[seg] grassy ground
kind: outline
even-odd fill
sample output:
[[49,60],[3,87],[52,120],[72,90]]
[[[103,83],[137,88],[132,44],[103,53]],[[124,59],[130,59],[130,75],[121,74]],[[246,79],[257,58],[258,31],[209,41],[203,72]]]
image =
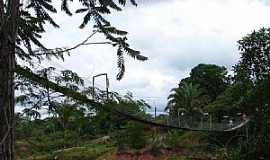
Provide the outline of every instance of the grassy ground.
[[126,150],[122,151],[117,151],[117,147],[112,145],[112,140],[111,142],[107,136],[97,139],[90,141],[86,141],[81,145],[59,150],[47,150],[48,146],[44,145],[43,142],[35,141],[32,142],[28,140],[18,141],[16,146],[17,150],[17,160],[97,160],[117,160],[121,159],[126,160],[132,160],[138,158],[144,160],[191,160],[185,156],[192,157],[198,157],[198,155],[202,156],[208,154],[204,152],[202,144],[204,144],[203,139],[199,133],[195,132],[188,132],[183,134],[177,135],[170,135],[173,137],[170,141],[174,142],[170,145],[168,144],[164,146],[170,147],[159,150],[159,155],[155,156],[151,151],[151,145],[148,146],[139,150],[131,149]]
[[32,154],[31,156],[32,151],[24,152],[23,153],[19,152],[18,153],[17,159],[26,160],[94,160],[108,152],[112,151],[114,148],[110,146],[103,144],[96,144],[92,145],[89,145],[81,147],[76,147],[60,150],[54,152],[49,154],[43,154],[42,156],[42,153],[38,154]]
[[171,156],[166,159],[167,160],[191,160],[183,156]]

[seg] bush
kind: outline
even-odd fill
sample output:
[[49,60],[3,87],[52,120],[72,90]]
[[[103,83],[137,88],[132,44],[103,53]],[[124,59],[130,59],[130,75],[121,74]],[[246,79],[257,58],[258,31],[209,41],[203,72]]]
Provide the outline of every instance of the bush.
[[129,147],[137,149],[143,148],[145,146],[146,142],[146,140],[144,134],[144,129],[143,125],[139,124],[134,124],[130,126],[129,131]]
[[155,137],[154,137],[152,142],[150,151],[152,155],[157,156],[159,155],[162,148],[165,148],[163,141],[162,143],[162,139],[159,135],[155,135]]
[[167,135],[166,141],[167,145],[171,147],[179,147],[180,144],[182,140],[181,137],[183,135],[182,132],[172,131],[173,132],[168,132],[168,137]]
[[128,124],[124,130],[121,130],[117,132],[116,139],[116,144],[118,147],[118,149],[123,149],[126,147],[132,148],[135,149],[139,149],[143,148],[146,144],[146,139],[144,133],[144,126],[140,124],[139,124],[132,123]]

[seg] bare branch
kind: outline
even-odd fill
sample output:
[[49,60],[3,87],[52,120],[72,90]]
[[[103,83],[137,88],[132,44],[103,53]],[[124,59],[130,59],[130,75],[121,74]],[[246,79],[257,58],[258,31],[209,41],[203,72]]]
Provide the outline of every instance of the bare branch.
[[85,43],[82,45],[89,45],[102,44],[112,44],[112,42],[88,42],[90,43]]
[[73,47],[69,48],[65,50],[61,51],[61,53],[66,52],[68,52],[72,50],[76,49],[81,46],[85,44],[86,42],[87,44],[87,41],[91,38],[97,33],[98,33],[98,31],[94,31],[91,35],[86,38],[85,40],[78,44]]
[[[86,39],[81,42],[70,48],[65,49],[60,51],[58,51],[58,53],[62,53],[69,52],[72,50],[74,50],[78,48],[83,45],[89,45],[91,44],[86,42],[90,40],[88,39],[91,39],[97,32],[98,34],[98,31],[94,31],[91,35],[89,35]],[[43,53],[36,53],[40,51],[34,51],[36,52],[35,55],[37,56],[41,56],[45,54]],[[56,49],[49,49],[44,52],[48,51],[52,51]],[[104,44],[108,44],[110,42],[104,42]],[[62,48],[64,48],[63,46]]]

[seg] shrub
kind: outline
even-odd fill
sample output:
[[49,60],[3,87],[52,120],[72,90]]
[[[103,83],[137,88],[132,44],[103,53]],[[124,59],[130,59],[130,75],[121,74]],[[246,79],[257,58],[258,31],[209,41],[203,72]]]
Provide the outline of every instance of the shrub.
[[124,130],[120,130],[118,131],[116,137],[115,135],[116,140],[116,144],[118,147],[118,149],[123,149],[126,147],[132,148],[134,149],[138,149],[143,148],[146,144],[146,139],[144,133],[144,126],[140,124],[139,124],[132,123],[128,124]]
[[151,148],[150,151],[152,155],[157,156],[159,155],[162,148],[165,148],[163,141],[162,143],[162,139],[159,135],[155,135],[155,138],[154,136],[153,140],[151,144]]
[[146,140],[144,134],[144,126],[140,124],[132,124],[129,129],[129,134],[128,138],[129,136],[128,144],[129,142],[129,147],[137,149],[143,148],[145,146],[146,142]]
[[172,132],[168,132],[168,133],[166,140],[166,144],[167,142],[168,146],[173,147],[178,147],[180,144],[182,140],[181,137],[183,134],[181,132],[173,131]]

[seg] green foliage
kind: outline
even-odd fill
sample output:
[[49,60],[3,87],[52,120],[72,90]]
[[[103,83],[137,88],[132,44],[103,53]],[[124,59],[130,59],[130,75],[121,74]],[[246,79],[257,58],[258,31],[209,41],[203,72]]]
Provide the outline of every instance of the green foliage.
[[238,42],[239,44],[239,49],[241,52],[241,58],[240,62],[236,65],[235,69],[236,75],[236,81],[243,84],[247,82],[252,84],[249,93],[244,100],[245,109],[255,117],[251,120],[249,136],[254,137],[249,141],[250,145],[246,145],[246,152],[249,151],[247,155],[247,159],[251,159],[257,157],[270,157],[269,153],[266,148],[270,148],[269,144],[270,139],[269,134],[270,106],[269,108],[270,80],[269,75],[270,71],[269,54],[269,47],[270,29],[261,28],[261,30],[255,31],[248,35]]
[[[270,66],[269,51],[269,47],[270,29],[261,28],[261,30],[255,31],[238,41],[241,58],[238,64],[234,68],[235,76],[233,79],[233,84],[220,96],[214,102],[209,105],[211,110],[214,112],[223,113],[235,114],[238,112],[242,112],[246,113],[251,117],[252,117],[248,127],[248,139],[245,139],[245,143],[241,143],[241,148],[233,148],[232,151],[228,150],[226,157],[228,159],[243,159],[247,160],[260,159],[266,159],[270,156],[268,151],[270,147],[269,144],[270,140],[269,133],[270,110],[269,106],[270,102],[269,99],[270,89],[269,70]],[[237,144],[238,139],[233,141]]]
[[240,112],[244,113],[244,112],[248,113],[249,112],[246,107],[243,107],[245,100],[249,95],[250,94],[251,86],[247,84],[238,83],[234,83],[225,90],[222,94],[217,97],[215,101],[211,102],[207,107],[210,112],[214,113],[219,116],[227,115],[233,115]]
[[156,123],[160,123],[163,124],[167,123],[168,118],[169,120],[169,115],[161,114],[159,115],[157,115],[155,119],[154,119]]
[[216,159],[221,160],[244,160],[247,158],[243,158],[243,154],[241,154],[241,152],[239,148],[239,147],[237,148],[220,148],[216,155]]
[[[49,13],[57,13],[57,10],[54,6],[52,1],[46,1],[42,0],[38,1],[34,0],[30,0],[22,4],[20,16],[18,18],[18,30],[16,52],[16,56],[23,61],[27,62],[31,65],[35,65],[33,59],[36,59],[40,62],[46,58],[50,60],[52,56],[53,57],[64,59],[64,53],[69,54],[69,51],[76,48],[81,45],[68,49],[59,48],[53,49],[47,49],[40,41],[41,36],[42,38],[42,33],[46,32],[44,25],[47,23],[51,24],[54,27],[60,27],[54,20]],[[81,4],[80,8],[76,8],[75,14],[84,14],[83,20],[79,27],[84,29],[91,21],[96,33],[100,33],[104,35],[106,39],[110,40],[113,47],[118,47],[118,51],[117,55],[118,59],[118,67],[120,70],[117,79],[122,79],[125,69],[124,64],[124,58],[123,53],[127,54],[135,59],[145,61],[143,60],[147,60],[147,57],[141,55],[139,51],[133,50],[126,41],[127,39],[127,32],[114,28],[110,23],[103,15],[112,13],[112,11],[121,11],[123,6],[125,6],[126,2],[125,0],[117,2],[113,0],[102,0],[96,1],[80,0],[79,3]],[[73,1],[67,0],[63,0],[61,4],[61,9],[67,14],[71,16],[73,15],[69,7],[70,3],[73,3]],[[134,0],[130,0],[131,4],[136,6],[137,4]],[[10,17],[9,12],[5,12],[0,14],[6,14],[6,17]],[[4,5],[5,7],[9,7],[8,1]]]
[[[81,146],[90,143],[94,137],[92,135],[95,130],[84,130],[85,127],[93,125],[93,121],[89,121],[85,124],[80,122],[76,120],[77,112],[72,112],[71,116],[67,116],[67,124],[65,128],[63,128],[62,122],[60,117],[47,118],[43,120],[30,120],[23,117],[17,118],[17,124],[16,133],[18,142],[17,146],[19,158],[23,158],[27,157],[28,160],[31,155],[35,159],[54,159],[55,156],[58,156],[64,159],[66,159],[65,155],[69,155],[73,158],[79,156],[82,158],[90,158],[95,155],[98,156],[105,152],[99,152],[99,144],[94,142],[94,146],[87,145],[86,148],[92,147],[92,149],[83,149],[73,154],[74,149],[71,149],[72,153],[67,150],[65,153],[59,152],[55,154],[53,152],[57,150],[61,150],[64,148],[72,148],[77,146]],[[84,117],[79,116],[79,120]],[[106,150],[111,147],[105,147]],[[64,109],[70,109],[68,107]],[[52,152],[54,154],[48,154]],[[91,155],[89,155],[91,150]],[[85,117],[87,119],[89,117]],[[86,155],[79,155],[84,154]]]
[[196,148],[203,147],[207,146],[207,143],[204,136],[204,133],[200,132],[195,132],[189,131],[191,132],[187,132],[182,135],[180,141],[179,145],[183,146],[184,147],[195,149]]
[[76,147],[60,150],[56,151],[50,154],[40,156],[36,156],[28,157],[28,159],[33,160],[52,160],[56,159],[61,160],[83,160],[96,159],[105,153],[106,153],[114,149],[109,146],[103,145],[89,145],[87,146],[80,147]]
[[241,79],[247,78],[255,82],[258,80],[264,79],[266,77],[264,76],[269,76],[270,72],[270,54],[269,50],[270,48],[269,44],[270,34],[270,28],[262,28],[257,31],[254,31],[250,34],[249,34],[238,41],[241,58],[240,62],[237,64],[236,68],[236,72]]
[[202,133],[198,132],[194,132],[190,131],[191,132],[178,132],[174,131],[176,132],[169,132],[167,136],[166,142],[169,147],[173,148],[177,147],[181,147],[193,149],[195,150],[197,148],[202,148],[204,149],[207,145],[207,143]]
[[[120,121],[119,117],[114,115],[114,114],[108,112],[103,110],[99,110],[101,111],[97,111],[95,116],[92,118],[92,122],[93,128],[94,129],[96,134],[105,134],[105,135],[110,133],[114,130],[119,128],[121,125],[126,123],[126,121]],[[107,105],[106,106],[107,108]]]
[[162,139],[157,133],[156,136],[155,134],[151,143],[151,147],[150,150],[151,154],[155,156],[159,156],[161,151],[161,149],[165,148],[165,144],[164,144]]
[[124,111],[122,112],[128,113],[132,115],[144,115],[145,112],[148,107],[149,110],[150,106],[143,100],[142,99],[138,100],[134,98],[131,92],[128,92],[124,97],[116,96],[117,101],[117,107],[119,111]]
[[[84,86],[84,81],[75,73],[69,70],[65,70],[56,75],[54,74],[55,68],[51,67],[45,68],[35,72],[31,72],[31,68],[37,65],[35,59],[40,63],[45,59],[51,60],[52,57],[63,59],[66,52],[69,56],[69,51],[75,49],[84,44],[93,36],[97,33],[103,34],[105,38],[109,40],[111,45],[119,50],[117,54],[118,58],[118,66],[121,70],[116,79],[122,79],[124,72],[124,53],[125,53],[135,59],[144,61],[148,58],[141,55],[139,51],[132,49],[126,41],[128,32],[120,30],[112,26],[109,21],[107,21],[103,15],[111,13],[114,10],[119,11],[126,5],[126,1],[124,0],[117,2],[110,0],[95,1],[81,0],[77,2],[81,4],[82,8],[77,8],[76,13],[86,13],[80,26],[80,28],[84,28],[91,20],[92,22],[93,33],[84,41],[74,47],[68,48],[47,49],[40,41],[42,37],[42,33],[46,32],[44,25],[48,23],[55,27],[59,27],[50,15],[50,13],[56,13],[57,11],[52,1],[43,1],[30,0],[21,4],[20,13],[18,19],[18,33],[16,39],[16,57],[24,62],[29,64],[25,68],[17,66],[16,88],[20,94],[17,98],[17,103],[18,103],[25,107],[24,112],[28,117],[36,119],[41,118],[40,110],[48,109],[48,113],[58,116],[62,119],[62,125],[64,129],[66,125],[65,124],[70,118],[68,110],[63,109],[62,103],[67,101],[68,99],[69,103],[64,105],[69,106],[78,107],[75,102],[66,97],[71,96],[75,96],[85,100],[91,101],[84,95],[77,93],[78,92],[88,93],[81,90]],[[72,15],[68,5],[74,1],[64,0],[61,3],[61,9],[69,15]],[[78,124],[87,123],[87,119],[83,118],[79,120],[75,116],[76,122],[80,121]],[[10,7],[9,1],[5,1],[4,7]],[[8,9],[3,11],[7,16],[3,17],[10,17],[8,10]],[[134,0],[130,0],[131,4],[136,6],[137,4]],[[65,94],[60,94],[61,91],[66,91]],[[2,28],[4,24],[0,23],[0,27]],[[62,106],[62,111],[59,112],[59,110]],[[78,102],[82,104],[86,102]],[[79,130],[83,130],[81,126]]]
[[144,133],[144,126],[140,124],[133,123],[129,123],[126,127],[125,129],[120,130],[115,134],[117,134],[115,138],[116,144],[120,150],[125,148],[126,147],[137,149],[139,149],[143,148],[146,144],[146,139]]
[[[17,96],[16,100],[18,104],[25,107],[24,113],[31,117],[36,118],[40,118],[40,115],[37,113],[41,110],[47,109],[49,113],[55,112],[56,108],[63,103],[65,99],[64,95],[56,92],[49,87],[49,84],[45,82],[48,86],[41,86],[38,82],[30,80],[21,75],[17,75],[17,82],[16,89],[20,90],[22,94]],[[79,87],[83,87],[84,83],[82,79],[75,73],[71,71],[61,71],[61,75],[54,75],[55,68],[49,67],[36,71],[36,75],[46,80],[50,79],[55,80],[55,84],[64,86],[69,89],[73,91],[79,91]]]
[[[142,148],[146,145],[145,130],[144,126],[134,123],[130,123],[120,116],[113,114],[112,109],[116,109],[121,112],[146,118],[145,110],[148,106],[143,100],[135,100],[130,92],[123,98],[116,94],[110,96],[110,101],[104,101],[101,94],[99,100],[104,103],[106,110],[95,108],[95,115],[89,116],[81,105],[86,102],[90,102],[87,97],[93,91],[93,87],[82,90],[84,86],[83,80],[75,73],[71,71],[62,71],[60,76],[51,75],[55,68],[50,67],[36,72],[36,76],[42,77],[31,81],[24,79],[27,76],[19,77],[17,88],[24,91],[25,95],[20,95],[16,100],[22,104],[26,104],[32,106],[25,111],[29,118],[20,118],[17,129],[17,136],[19,140],[23,140],[27,139],[28,143],[36,143],[36,147],[33,153],[44,151],[50,152],[54,150],[80,145],[85,140],[90,140],[91,135],[115,134],[115,142],[119,149],[132,148],[138,149]],[[238,42],[241,53],[241,59],[234,69],[236,75],[231,83],[226,68],[215,65],[201,64],[192,69],[189,77],[181,81],[178,87],[173,89],[169,97],[168,107],[173,115],[177,115],[178,109],[184,109],[188,114],[192,115],[196,112],[202,113],[209,102],[208,109],[212,112],[219,115],[226,114],[234,114],[240,112],[245,112],[252,116],[249,127],[249,138],[242,137],[244,141],[240,149],[234,146],[239,142],[239,138],[233,141],[234,145],[230,146],[235,148],[222,148],[219,159],[235,160],[240,159],[252,160],[257,158],[266,159],[270,157],[269,152],[270,145],[269,127],[270,116],[269,97],[270,93],[269,62],[269,38],[270,29],[263,29],[248,35]],[[84,28],[89,22],[92,19],[98,32],[104,34],[106,38],[112,42],[112,45],[118,47],[117,55],[118,59],[117,65],[120,70],[117,79],[122,79],[125,70],[124,61],[124,52],[135,59],[144,60],[148,59],[140,55],[140,53],[130,48],[126,41],[127,32],[119,30],[112,26],[101,14],[109,13],[113,10],[121,11],[121,9],[116,2],[109,1],[100,1],[101,6],[97,6],[89,1],[83,1],[83,8],[77,10],[76,13],[86,13],[80,28]],[[192,132],[184,134],[177,132],[170,132],[167,137],[166,142],[170,147],[181,147],[181,146],[193,148],[205,144],[200,133],[196,134]],[[101,152],[85,147],[71,149],[69,153],[65,150],[45,158],[55,158],[55,156],[61,159],[89,159],[93,158]],[[48,107],[54,117],[43,120],[36,120],[30,121],[30,117],[38,118],[40,116],[38,112],[44,106]],[[54,92],[55,88],[61,90],[69,91],[70,95],[76,94],[81,102],[78,103],[67,98],[63,95]],[[47,50],[37,41],[32,36],[30,40],[24,39],[20,41],[31,41],[42,49],[42,51],[31,53],[40,60],[45,54],[37,54]],[[159,141],[153,141],[151,148],[151,153],[157,156],[162,146]],[[210,134],[211,138],[220,137],[224,141],[235,135],[214,134]],[[72,15],[71,11],[68,8],[69,1],[64,0],[62,4],[62,8],[67,14]],[[30,7],[37,7],[41,5],[52,12],[56,12],[47,4],[33,3]],[[58,26],[44,13],[40,15],[46,21],[51,22],[54,26]],[[27,59],[31,61],[29,57],[21,51],[21,55],[17,55],[22,59]],[[32,50],[29,42],[26,43],[29,54]],[[120,5],[125,5],[126,1],[119,1]],[[37,21],[32,27],[39,25]],[[87,110],[92,111],[91,105]],[[207,143],[216,144],[209,140]],[[32,32],[37,32],[35,27]],[[164,122],[164,117],[159,119]],[[42,85],[36,81],[42,81]],[[30,19],[33,17],[25,17]]]
[[144,133],[144,126],[140,124],[130,124],[132,125],[128,126],[128,138],[129,136],[128,142],[129,146],[136,149],[139,149],[144,147],[146,143],[146,141]]
[[127,147],[128,143],[127,145],[128,139],[127,134],[128,134],[127,132],[129,131],[125,130],[121,129],[123,130],[118,130],[116,133],[115,138],[114,136],[115,140],[115,143],[119,151],[120,150],[123,150]]
[[204,107],[207,102],[207,98],[206,96],[202,94],[201,90],[197,87],[199,87],[198,85],[194,85],[191,83],[185,83],[185,82],[177,88],[174,88],[170,91],[173,92],[169,95],[168,100],[168,104],[165,110],[170,110],[170,114],[177,116],[178,112],[179,109],[183,110],[189,115],[191,115],[197,112],[198,113],[202,113],[203,105]]
[[54,157],[57,157],[57,159],[62,160],[75,160],[79,159],[84,160],[91,159],[95,159],[105,153],[111,150],[111,148],[106,146],[100,145],[94,145],[96,146],[82,148],[75,148],[67,150],[61,151],[57,153],[54,154]]
[[[32,121],[22,118],[19,120],[17,120],[17,126],[16,131],[17,139],[22,141],[26,140],[28,142],[32,144],[36,144],[34,149],[36,152],[47,151],[51,151],[59,149],[78,145],[83,142],[83,139],[91,139],[94,131],[88,128],[90,124],[89,117],[84,117],[84,115],[78,116],[77,112],[73,112],[72,116],[68,116],[65,121],[59,117],[47,118],[44,120],[34,120]],[[88,121],[87,123],[81,123],[84,119]],[[64,122],[64,127],[63,125]]]
[[177,88],[173,88],[168,98],[168,104],[165,110],[170,110],[175,117],[179,109],[184,109],[189,115],[193,115],[197,113],[201,114],[205,110],[205,106],[210,102],[214,101],[219,95],[223,93],[229,84],[231,79],[227,75],[227,68],[211,64],[199,64],[191,70],[190,77],[182,79]]
[[232,150],[229,155],[229,158],[227,159],[232,160],[242,160],[243,158],[242,159],[241,151],[238,149],[234,149],[236,150]]
[[[269,134],[270,130],[270,109],[269,105],[270,103],[269,99],[270,89],[270,78],[264,78],[266,79],[258,81],[255,88],[247,99],[247,109],[251,111],[253,111],[253,115],[254,117],[251,122],[250,124],[249,133],[250,138],[248,142],[249,143],[245,145],[245,148],[243,152],[248,160],[257,157],[264,157],[262,158],[270,157],[269,151],[268,151],[270,147],[270,138]],[[250,153],[249,154],[245,154],[246,153]]]
[[160,150],[161,152],[162,146],[161,145],[157,143],[153,143],[151,146],[151,147],[150,151],[152,155],[157,156],[161,155],[160,154]]
[[170,132],[168,132],[168,134],[166,138],[166,141],[167,145],[173,148],[175,147],[179,147],[182,140],[181,136],[184,134],[182,132],[172,131]]
[[221,94],[226,88],[228,84],[229,80],[227,76],[227,70],[225,67],[212,64],[199,64],[191,70],[190,77],[190,81],[194,84],[198,84],[200,89],[207,95],[208,95],[211,101],[215,100],[217,96]]
[[120,112],[135,116],[146,118],[148,118],[148,117],[145,112],[146,108],[150,107],[149,106],[146,102],[142,100],[135,100],[131,93],[129,93],[123,97],[121,97],[116,93],[114,93],[115,95],[111,101],[104,104],[103,107],[107,109],[105,111],[102,107],[102,109],[97,109],[96,111],[96,115],[93,117],[92,122],[94,123],[92,123],[97,133],[102,134],[108,134],[114,131],[114,130],[118,130],[124,126],[129,122],[126,118],[120,116],[111,110],[115,109]]
[[[270,113],[270,106],[269,108],[270,102],[269,98],[270,90],[270,75],[264,79],[257,82],[255,87],[249,95],[249,97],[247,97],[247,107],[252,108],[254,112],[260,115],[269,116],[268,114]],[[253,107],[256,106],[256,108]]]

